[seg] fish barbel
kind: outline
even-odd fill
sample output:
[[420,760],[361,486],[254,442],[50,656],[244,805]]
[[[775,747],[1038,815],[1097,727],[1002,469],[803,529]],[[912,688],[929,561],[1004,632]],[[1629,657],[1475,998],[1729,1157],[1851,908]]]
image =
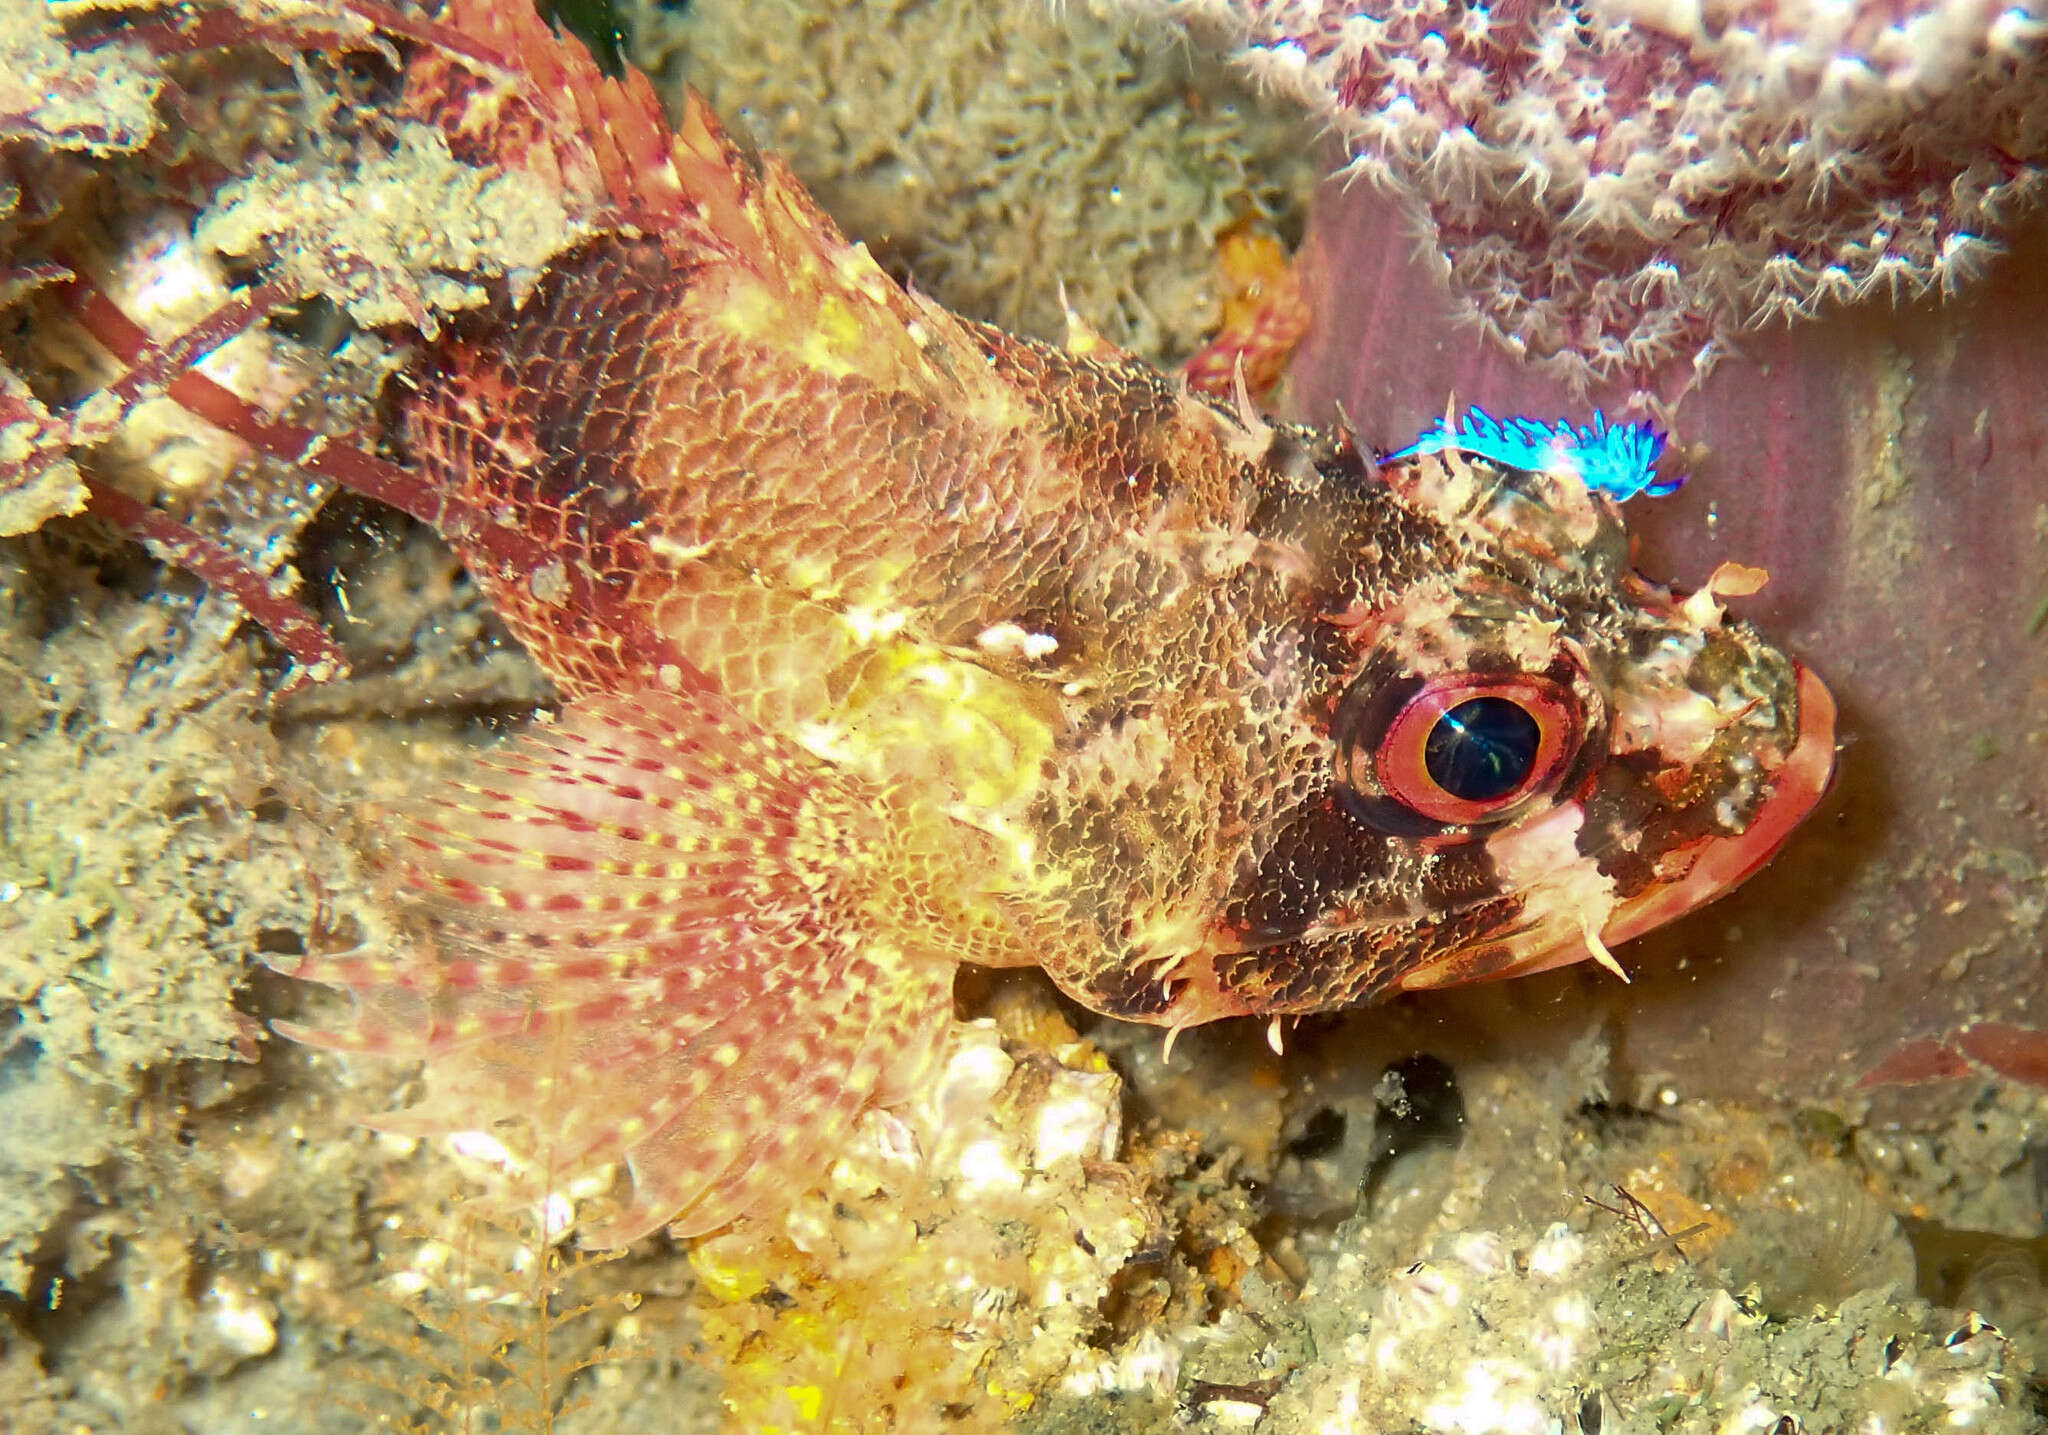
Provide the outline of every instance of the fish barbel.
[[634,1194],[592,1242],[712,1230],[816,1174],[861,1108],[913,1090],[946,1040],[958,964],[1038,967],[1091,1010],[1175,1029],[1237,1015],[1273,1018],[1585,960],[1711,899],[1759,867],[1818,799],[1833,765],[1832,705],[1822,683],[1703,593],[1680,596],[1633,572],[1618,506],[1564,465],[1520,467],[1448,441],[1379,462],[1345,432],[1267,423],[1244,405],[1213,401],[1085,333],[1063,348],[966,321],[890,280],[773,159],[744,159],[694,96],[675,132],[520,8],[457,3],[449,14],[603,100],[600,140],[637,157],[634,228],[592,238],[487,313],[456,321],[413,369],[399,422],[420,478],[554,555],[537,569],[504,564],[459,525],[446,534],[563,697],[561,714],[481,755],[473,773],[389,816],[388,873],[420,936],[407,952],[309,959],[299,973],[357,994],[354,1022],[307,1040],[426,1059],[427,1099],[383,1125],[436,1132],[524,1117],[557,1170],[624,1161]]

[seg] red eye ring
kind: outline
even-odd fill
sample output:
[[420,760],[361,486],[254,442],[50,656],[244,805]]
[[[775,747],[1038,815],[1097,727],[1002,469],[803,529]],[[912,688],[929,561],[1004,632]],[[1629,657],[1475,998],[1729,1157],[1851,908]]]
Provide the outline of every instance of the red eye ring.
[[1411,696],[1393,717],[1372,754],[1373,773],[1382,792],[1416,813],[1439,824],[1466,826],[1491,821],[1552,785],[1582,745],[1584,734],[1579,704],[1567,689],[1546,676],[1521,673],[1463,673],[1433,677]]

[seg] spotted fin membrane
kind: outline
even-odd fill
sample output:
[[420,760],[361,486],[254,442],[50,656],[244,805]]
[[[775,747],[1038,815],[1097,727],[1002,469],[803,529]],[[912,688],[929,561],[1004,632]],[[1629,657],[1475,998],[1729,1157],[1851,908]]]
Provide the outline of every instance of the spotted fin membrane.
[[713,693],[596,696],[485,754],[472,774],[396,813],[390,872],[434,959],[311,958],[295,974],[356,992],[360,1009],[347,1028],[325,1033],[280,1023],[285,1035],[333,1049],[426,1059],[428,1099],[375,1121],[382,1130],[425,1135],[467,1128],[479,1110],[519,1111],[534,1128],[522,1144],[558,1172],[623,1158],[634,1177],[632,1205],[583,1234],[596,1245],[625,1244],[666,1221],[685,1236],[715,1229],[760,1200],[789,1169],[810,1169],[861,1105],[911,1084],[949,1026],[952,963],[920,960],[886,934],[901,898],[889,881],[893,818],[885,799],[754,724]]

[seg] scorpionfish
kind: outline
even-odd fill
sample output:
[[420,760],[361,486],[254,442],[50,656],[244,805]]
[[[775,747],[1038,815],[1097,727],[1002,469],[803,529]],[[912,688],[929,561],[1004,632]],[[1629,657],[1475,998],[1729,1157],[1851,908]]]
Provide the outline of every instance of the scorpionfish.
[[914,1090],[947,1040],[958,965],[1035,966],[1094,1012],[1175,1029],[1241,1015],[1270,1019],[1582,961],[1710,899],[1761,866],[1818,798],[1833,766],[1832,706],[1824,685],[1703,592],[1683,597],[1634,573],[1617,504],[1563,464],[1516,465],[1449,441],[1378,460],[1347,432],[1266,423],[1244,404],[1209,399],[1086,333],[1062,347],[971,323],[895,282],[772,160],[743,157],[695,96],[671,131],[637,77],[609,82],[527,16],[514,39],[597,97],[598,140],[633,153],[639,222],[584,241],[517,298],[451,326],[415,366],[400,401],[400,438],[420,479],[554,556],[529,570],[497,560],[473,527],[446,526],[501,615],[559,688],[561,712],[480,755],[473,773],[389,816],[388,875],[419,936],[405,953],[313,958],[301,973],[356,993],[353,1023],[308,1040],[426,1059],[427,1098],[383,1124],[432,1132],[528,1122],[555,1172],[623,1162],[633,1189],[592,1243],[709,1232],[818,1174],[861,1110]]

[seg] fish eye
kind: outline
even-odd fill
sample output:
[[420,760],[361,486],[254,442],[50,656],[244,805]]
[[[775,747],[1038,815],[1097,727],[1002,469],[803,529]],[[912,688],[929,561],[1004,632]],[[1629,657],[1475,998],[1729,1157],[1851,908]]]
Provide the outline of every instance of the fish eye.
[[1584,726],[1578,702],[1568,689],[1542,674],[1463,672],[1380,684],[1370,693],[1347,693],[1337,723],[1339,773],[1352,810],[1371,825],[1399,836],[1503,822],[1535,797],[1553,790],[1583,746]]
[[1482,803],[1496,801],[1519,788],[1535,765],[1542,737],[1539,720],[1513,698],[1491,695],[1469,699],[1438,715],[1425,738],[1423,763],[1426,776],[1439,790],[1459,800]]

